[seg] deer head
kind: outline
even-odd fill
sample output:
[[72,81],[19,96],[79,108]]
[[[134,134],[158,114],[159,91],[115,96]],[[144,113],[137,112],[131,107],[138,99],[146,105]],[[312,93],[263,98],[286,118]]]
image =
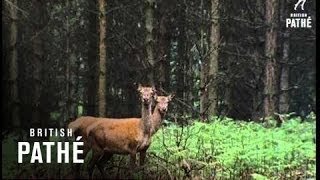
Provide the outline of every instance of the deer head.
[[153,99],[154,94],[155,96],[156,90],[154,86],[150,87],[146,86],[147,87],[140,85],[142,84],[139,84],[138,89],[137,89],[140,94],[140,97],[142,101],[145,104],[147,104],[151,103],[151,102]]
[[168,108],[168,104],[172,99],[175,96],[171,94],[168,96],[157,96],[155,93],[154,97],[157,104],[158,108],[161,113],[165,113],[166,112]]

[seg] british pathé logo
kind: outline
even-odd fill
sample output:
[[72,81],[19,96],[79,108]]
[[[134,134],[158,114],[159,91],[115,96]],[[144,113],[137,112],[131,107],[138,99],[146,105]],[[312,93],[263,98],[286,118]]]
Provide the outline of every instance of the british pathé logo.
[[300,6],[302,11],[303,9],[304,11],[304,5],[306,1],[307,0],[297,0],[299,1],[295,4],[294,9],[295,10],[297,10],[297,7]]
[[[288,18],[286,18],[286,27],[289,28],[311,28],[312,26],[312,21],[311,16],[304,12],[305,8],[305,6],[306,0],[299,0],[295,3],[294,8],[294,12],[292,13],[290,13],[290,17]],[[296,11],[301,10],[298,12]]]

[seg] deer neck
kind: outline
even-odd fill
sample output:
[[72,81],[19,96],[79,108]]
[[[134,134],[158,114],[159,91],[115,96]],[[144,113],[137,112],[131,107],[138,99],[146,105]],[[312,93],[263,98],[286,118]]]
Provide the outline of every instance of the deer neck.
[[153,112],[152,117],[152,124],[151,135],[155,134],[159,128],[163,119],[163,118],[165,114],[160,112],[159,108],[160,107],[156,106]]
[[147,104],[142,102],[142,113],[141,111],[142,116],[141,119],[142,119],[141,123],[141,127],[143,131],[144,136],[150,136],[151,126],[152,126],[151,124],[152,108],[152,101],[151,103],[147,103]]

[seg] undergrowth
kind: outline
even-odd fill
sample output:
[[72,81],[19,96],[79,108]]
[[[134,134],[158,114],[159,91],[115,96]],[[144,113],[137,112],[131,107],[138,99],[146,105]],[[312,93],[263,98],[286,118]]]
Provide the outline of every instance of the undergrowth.
[[[315,154],[315,114],[310,114],[307,119],[303,121],[298,117],[294,117],[285,121],[280,127],[272,127],[261,124],[250,122],[237,121],[227,118],[221,119],[213,117],[209,123],[203,123],[196,121],[189,125],[181,126],[171,123],[164,126],[152,137],[152,143],[148,151],[147,164],[143,172],[141,171],[135,174],[135,179],[148,178],[168,178],[233,179],[280,179],[315,178],[316,167]],[[2,143],[2,170],[4,178],[17,178],[21,177],[30,178],[67,178],[73,173],[70,164],[31,164],[29,163],[17,164],[17,154],[16,143],[13,136],[8,136]],[[127,170],[119,170],[119,166],[127,166],[129,161],[127,157],[121,156],[116,156],[106,165],[107,175],[109,172],[111,178],[125,178],[118,174]],[[86,163],[82,166],[82,176],[87,178],[86,166],[91,154],[85,160]],[[96,177],[100,177],[98,171],[95,170]],[[52,151],[54,157],[56,152]]]
[[310,178],[315,176],[316,169],[315,164],[315,116],[311,114],[307,120],[301,123],[300,116],[290,119],[283,123],[281,127],[271,127],[267,128],[260,124],[249,122],[235,121],[227,118],[220,120],[214,117],[210,123],[194,122],[191,126],[181,127],[172,124],[165,128],[160,129],[158,133],[153,138],[153,142],[149,151],[151,158],[155,164],[162,163],[163,173],[169,173],[173,176],[177,175],[181,177],[229,178],[245,178],[274,178],[278,179],[292,177]]

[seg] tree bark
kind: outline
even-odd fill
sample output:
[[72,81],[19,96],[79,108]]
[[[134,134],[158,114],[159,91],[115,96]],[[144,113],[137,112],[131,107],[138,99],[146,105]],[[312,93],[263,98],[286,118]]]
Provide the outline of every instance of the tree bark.
[[154,10],[155,0],[147,0],[145,1],[146,5],[145,17],[146,35],[146,40],[145,38],[146,47],[147,59],[150,69],[149,67],[148,76],[149,82],[151,85],[155,85],[154,72],[155,63],[154,50],[154,41],[155,43],[153,31],[154,27]]
[[106,116],[106,70],[107,72],[106,65],[106,30],[107,26],[106,21],[106,0],[99,0],[99,28],[100,32],[99,43],[99,73],[98,94],[98,106],[99,116],[102,117]]
[[[65,72],[66,86],[66,105],[65,122],[68,122],[73,120],[77,117],[76,112],[76,102],[75,104],[76,96],[76,90],[75,83],[76,85],[75,78],[75,74],[73,70],[74,69],[75,69],[76,56],[72,51],[70,44],[70,33],[69,20],[69,16],[67,13],[66,20],[66,61],[67,59]],[[67,12],[71,11],[70,10],[70,7],[69,0],[67,0],[66,3]]]
[[169,85],[168,81],[169,81],[169,73],[168,69],[169,63],[168,61],[171,59],[169,59],[170,41],[170,35],[168,32],[167,26],[168,23],[167,18],[166,9],[168,5],[167,1],[164,1],[161,8],[162,10],[162,15],[160,19],[159,28],[160,33],[159,44],[159,56],[160,60],[159,69],[159,84],[160,88],[162,88],[167,89]]
[[[290,42],[289,39],[290,35],[289,30],[285,27],[284,32],[282,38],[283,42],[282,47],[282,62],[280,68],[280,84],[279,107],[279,113],[281,114],[288,113],[289,107],[289,94],[288,90],[289,86],[289,68],[288,64],[289,58]],[[281,2],[281,20],[284,24],[285,22],[285,17],[287,14],[287,1],[285,0]]]
[[270,1],[266,1],[266,12],[265,17],[267,25],[266,35],[265,50],[266,62],[265,66],[264,89],[264,116],[267,117],[273,115],[273,114],[276,110],[277,94],[277,82],[278,82],[276,74],[277,68],[276,56],[277,44],[277,31],[276,31],[278,23],[278,3],[280,3],[276,0],[268,0]]
[[209,70],[208,74],[210,79],[210,83],[208,86],[209,103],[208,114],[211,115],[215,115],[217,111],[217,92],[216,85],[218,70],[219,49],[220,37],[220,28],[219,17],[220,19],[219,7],[220,3],[219,0],[211,0],[211,23],[210,44],[210,55]]
[[[208,77],[208,61],[206,57],[204,57],[205,55],[205,48],[204,44],[206,39],[204,36],[205,31],[203,30],[205,29],[203,19],[201,24],[200,31],[200,55],[201,59],[200,72],[200,117],[201,121],[207,121],[208,117],[207,106],[208,108],[208,93],[207,89]],[[201,10],[202,20],[204,17],[204,4],[203,0],[201,0]]]
[[13,128],[19,128],[21,124],[20,121],[19,114],[20,116],[20,109],[19,105],[20,103],[19,99],[18,86],[18,76],[19,72],[18,67],[18,63],[17,54],[18,54],[16,45],[17,43],[18,30],[17,23],[18,17],[17,8],[18,4],[17,0],[11,0],[12,5],[7,3],[9,2],[5,2],[7,11],[10,16],[9,27],[9,47],[9,51],[7,55],[8,67],[9,72],[8,81],[10,94],[9,98],[9,104],[10,116],[10,120],[12,123]]
[[[179,33],[177,38],[178,38],[177,50],[178,56],[176,68],[176,79],[177,83],[176,92],[177,97],[186,101],[186,99],[185,94],[187,90],[186,87],[186,80],[185,82],[186,76],[186,70],[185,72],[187,62],[186,49],[186,43],[187,39],[186,32],[186,8],[187,10],[186,1],[184,0],[182,1],[178,11],[179,13],[177,18],[178,20],[178,27]],[[181,117],[185,116],[186,110],[183,108],[178,108],[178,113],[181,114]],[[181,121],[183,120],[178,120]]]
[[34,89],[33,94],[33,100],[32,104],[33,108],[32,115],[32,120],[35,124],[37,126],[42,126],[47,123],[45,119],[41,119],[41,112],[43,107],[41,105],[42,88],[43,62],[45,59],[43,33],[43,29],[46,25],[48,21],[48,15],[46,9],[46,2],[42,1],[34,0],[32,2],[34,9],[33,7],[32,13],[34,18],[34,22],[36,22],[37,23],[33,25],[33,38],[31,41],[31,49],[32,47],[31,57],[33,68],[33,78],[34,86],[33,84]]
[[[88,67],[86,72],[87,72],[88,77],[86,81],[86,89],[84,97],[86,100],[86,108],[85,106],[86,115],[95,116],[97,115],[97,83],[98,85],[97,78],[97,69],[98,55],[97,57],[98,51],[98,35],[96,35],[97,29],[98,18],[95,14],[91,13],[89,13],[89,32],[88,34],[90,35],[88,39],[89,39],[88,59],[87,60]],[[89,8],[98,11],[98,7],[96,1],[89,1]]]

